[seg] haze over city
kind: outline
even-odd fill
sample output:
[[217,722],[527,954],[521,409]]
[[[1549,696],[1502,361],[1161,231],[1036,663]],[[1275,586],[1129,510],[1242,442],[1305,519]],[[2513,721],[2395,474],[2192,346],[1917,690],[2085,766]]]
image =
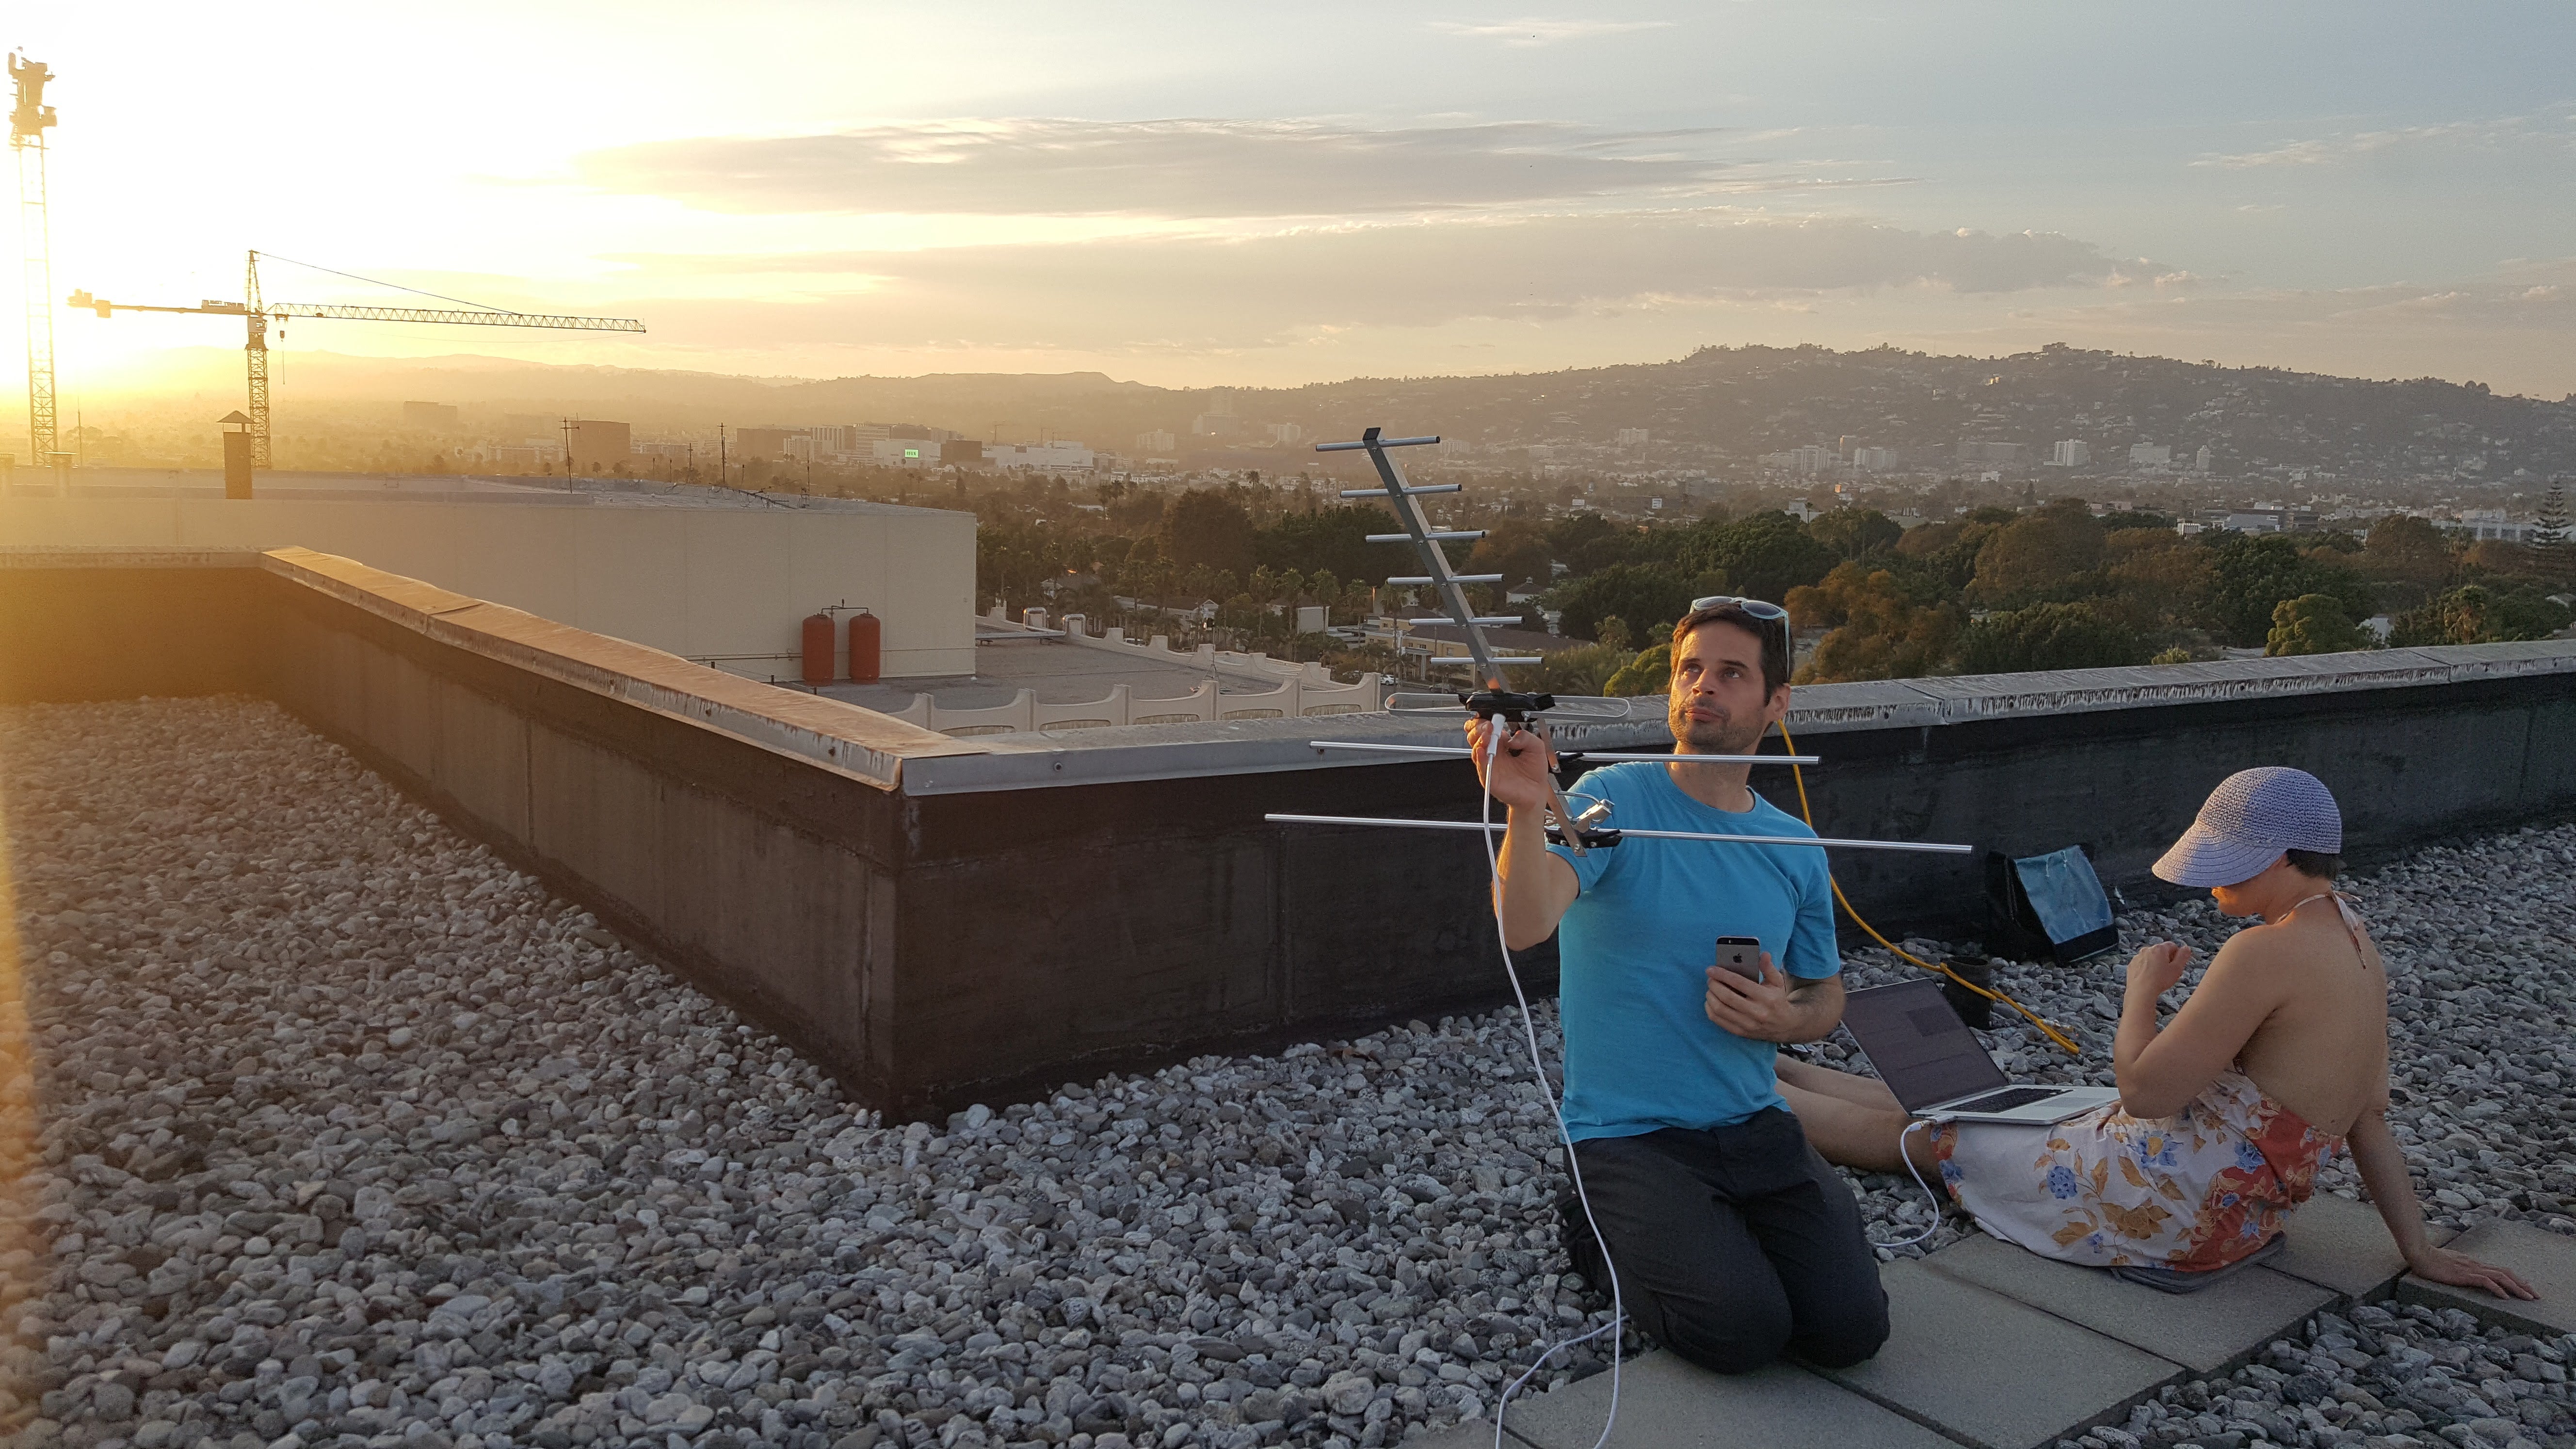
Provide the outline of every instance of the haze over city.
[[[1280,386],[1355,376],[1536,370],[1675,358],[1708,343],[1878,345],[1992,355],[2051,343],[2376,377],[2440,376],[2553,399],[2576,389],[2576,110],[2563,76],[2576,22],[2563,5],[2170,7],[1651,4],[1480,12],[1439,5],[919,7],[758,3],[725,7],[458,4],[436,15],[286,4],[257,21],[171,4],[30,12],[11,41],[54,65],[63,121],[52,137],[55,288],[157,303],[238,297],[246,247],[505,307],[642,317],[649,334],[482,335],[341,321],[291,328],[277,347],[392,357],[455,353],[778,376],[1090,370],[1166,386]],[[151,390],[176,349],[238,346],[211,318],[65,314],[57,321],[65,400]],[[384,299],[383,290],[277,263],[270,295],[323,302]]]

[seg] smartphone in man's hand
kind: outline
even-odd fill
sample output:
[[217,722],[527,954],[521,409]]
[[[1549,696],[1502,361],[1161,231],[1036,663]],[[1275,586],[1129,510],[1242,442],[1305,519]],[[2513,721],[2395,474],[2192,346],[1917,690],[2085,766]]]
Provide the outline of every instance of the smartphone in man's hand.
[[1756,983],[1762,979],[1761,959],[1762,948],[1758,938],[1734,936],[1720,936],[1716,942],[1715,965]]

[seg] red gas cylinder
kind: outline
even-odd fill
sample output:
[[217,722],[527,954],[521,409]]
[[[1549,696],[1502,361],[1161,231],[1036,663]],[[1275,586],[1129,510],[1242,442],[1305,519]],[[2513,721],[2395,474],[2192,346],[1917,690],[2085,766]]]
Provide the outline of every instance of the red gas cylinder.
[[853,614],[848,623],[848,673],[851,681],[862,683],[877,682],[881,672],[882,632],[881,619],[863,610]]
[[819,612],[804,619],[802,627],[802,680],[810,685],[819,685],[832,682],[835,678],[836,629],[835,620],[830,614]]

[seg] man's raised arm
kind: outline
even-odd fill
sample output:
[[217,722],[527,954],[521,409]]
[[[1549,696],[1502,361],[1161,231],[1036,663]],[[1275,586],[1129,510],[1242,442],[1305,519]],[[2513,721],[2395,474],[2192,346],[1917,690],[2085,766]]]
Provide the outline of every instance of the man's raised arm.
[[[1526,949],[1545,941],[1580,891],[1573,867],[1547,850],[1543,814],[1550,793],[1549,750],[1537,735],[1495,721],[1474,719],[1465,726],[1479,773],[1495,800],[1508,808],[1508,824],[1498,857],[1497,901],[1506,946],[1513,950]],[[1487,761],[1494,730],[1504,730],[1497,758]]]

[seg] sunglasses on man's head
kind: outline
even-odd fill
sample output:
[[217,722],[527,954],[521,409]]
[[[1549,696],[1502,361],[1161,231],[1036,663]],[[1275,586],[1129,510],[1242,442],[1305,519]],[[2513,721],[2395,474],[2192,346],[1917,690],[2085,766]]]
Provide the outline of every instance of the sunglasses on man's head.
[[1748,616],[1766,622],[1778,621],[1788,617],[1785,609],[1774,603],[1749,597],[1720,595],[1702,597],[1692,600],[1691,612],[1731,604]]

